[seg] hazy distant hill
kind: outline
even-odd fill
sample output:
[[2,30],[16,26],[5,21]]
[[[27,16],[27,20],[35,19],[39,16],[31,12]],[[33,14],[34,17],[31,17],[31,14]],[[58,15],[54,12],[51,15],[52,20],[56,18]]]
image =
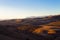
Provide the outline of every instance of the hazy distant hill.
[[52,16],[40,17],[30,18],[20,19],[16,19],[8,20],[0,21],[0,40],[60,40],[60,15],[54,15],[56,16]]

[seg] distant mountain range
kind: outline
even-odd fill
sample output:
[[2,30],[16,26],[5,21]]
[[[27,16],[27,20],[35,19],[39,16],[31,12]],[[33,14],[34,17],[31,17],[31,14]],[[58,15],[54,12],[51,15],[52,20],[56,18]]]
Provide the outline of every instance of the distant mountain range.
[[0,21],[0,40],[60,40],[60,15],[54,15],[56,16],[52,16],[38,17],[30,18],[20,19],[16,19],[6,20]]

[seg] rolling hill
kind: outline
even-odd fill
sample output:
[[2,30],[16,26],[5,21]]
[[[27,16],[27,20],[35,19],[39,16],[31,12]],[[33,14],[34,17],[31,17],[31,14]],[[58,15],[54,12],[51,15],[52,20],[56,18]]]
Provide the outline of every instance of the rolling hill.
[[60,40],[60,15],[53,15],[55,16],[50,16],[40,17],[30,18],[20,19],[16,19],[6,20],[0,21],[0,40]]

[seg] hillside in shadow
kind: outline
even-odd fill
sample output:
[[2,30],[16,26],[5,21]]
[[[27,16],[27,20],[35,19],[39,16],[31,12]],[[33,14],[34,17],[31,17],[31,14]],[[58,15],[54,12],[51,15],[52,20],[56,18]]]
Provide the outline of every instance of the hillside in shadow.
[[16,19],[6,20],[0,21],[0,40],[60,40],[60,15],[54,15],[56,16],[52,16],[38,17],[30,18],[20,19]]

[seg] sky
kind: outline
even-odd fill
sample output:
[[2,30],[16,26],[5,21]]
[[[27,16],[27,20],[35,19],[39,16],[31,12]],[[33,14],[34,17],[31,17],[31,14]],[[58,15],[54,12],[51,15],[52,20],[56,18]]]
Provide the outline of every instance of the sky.
[[59,15],[60,13],[60,0],[0,0],[0,19],[13,19],[24,18],[34,16],[41,16],[54,15]]

